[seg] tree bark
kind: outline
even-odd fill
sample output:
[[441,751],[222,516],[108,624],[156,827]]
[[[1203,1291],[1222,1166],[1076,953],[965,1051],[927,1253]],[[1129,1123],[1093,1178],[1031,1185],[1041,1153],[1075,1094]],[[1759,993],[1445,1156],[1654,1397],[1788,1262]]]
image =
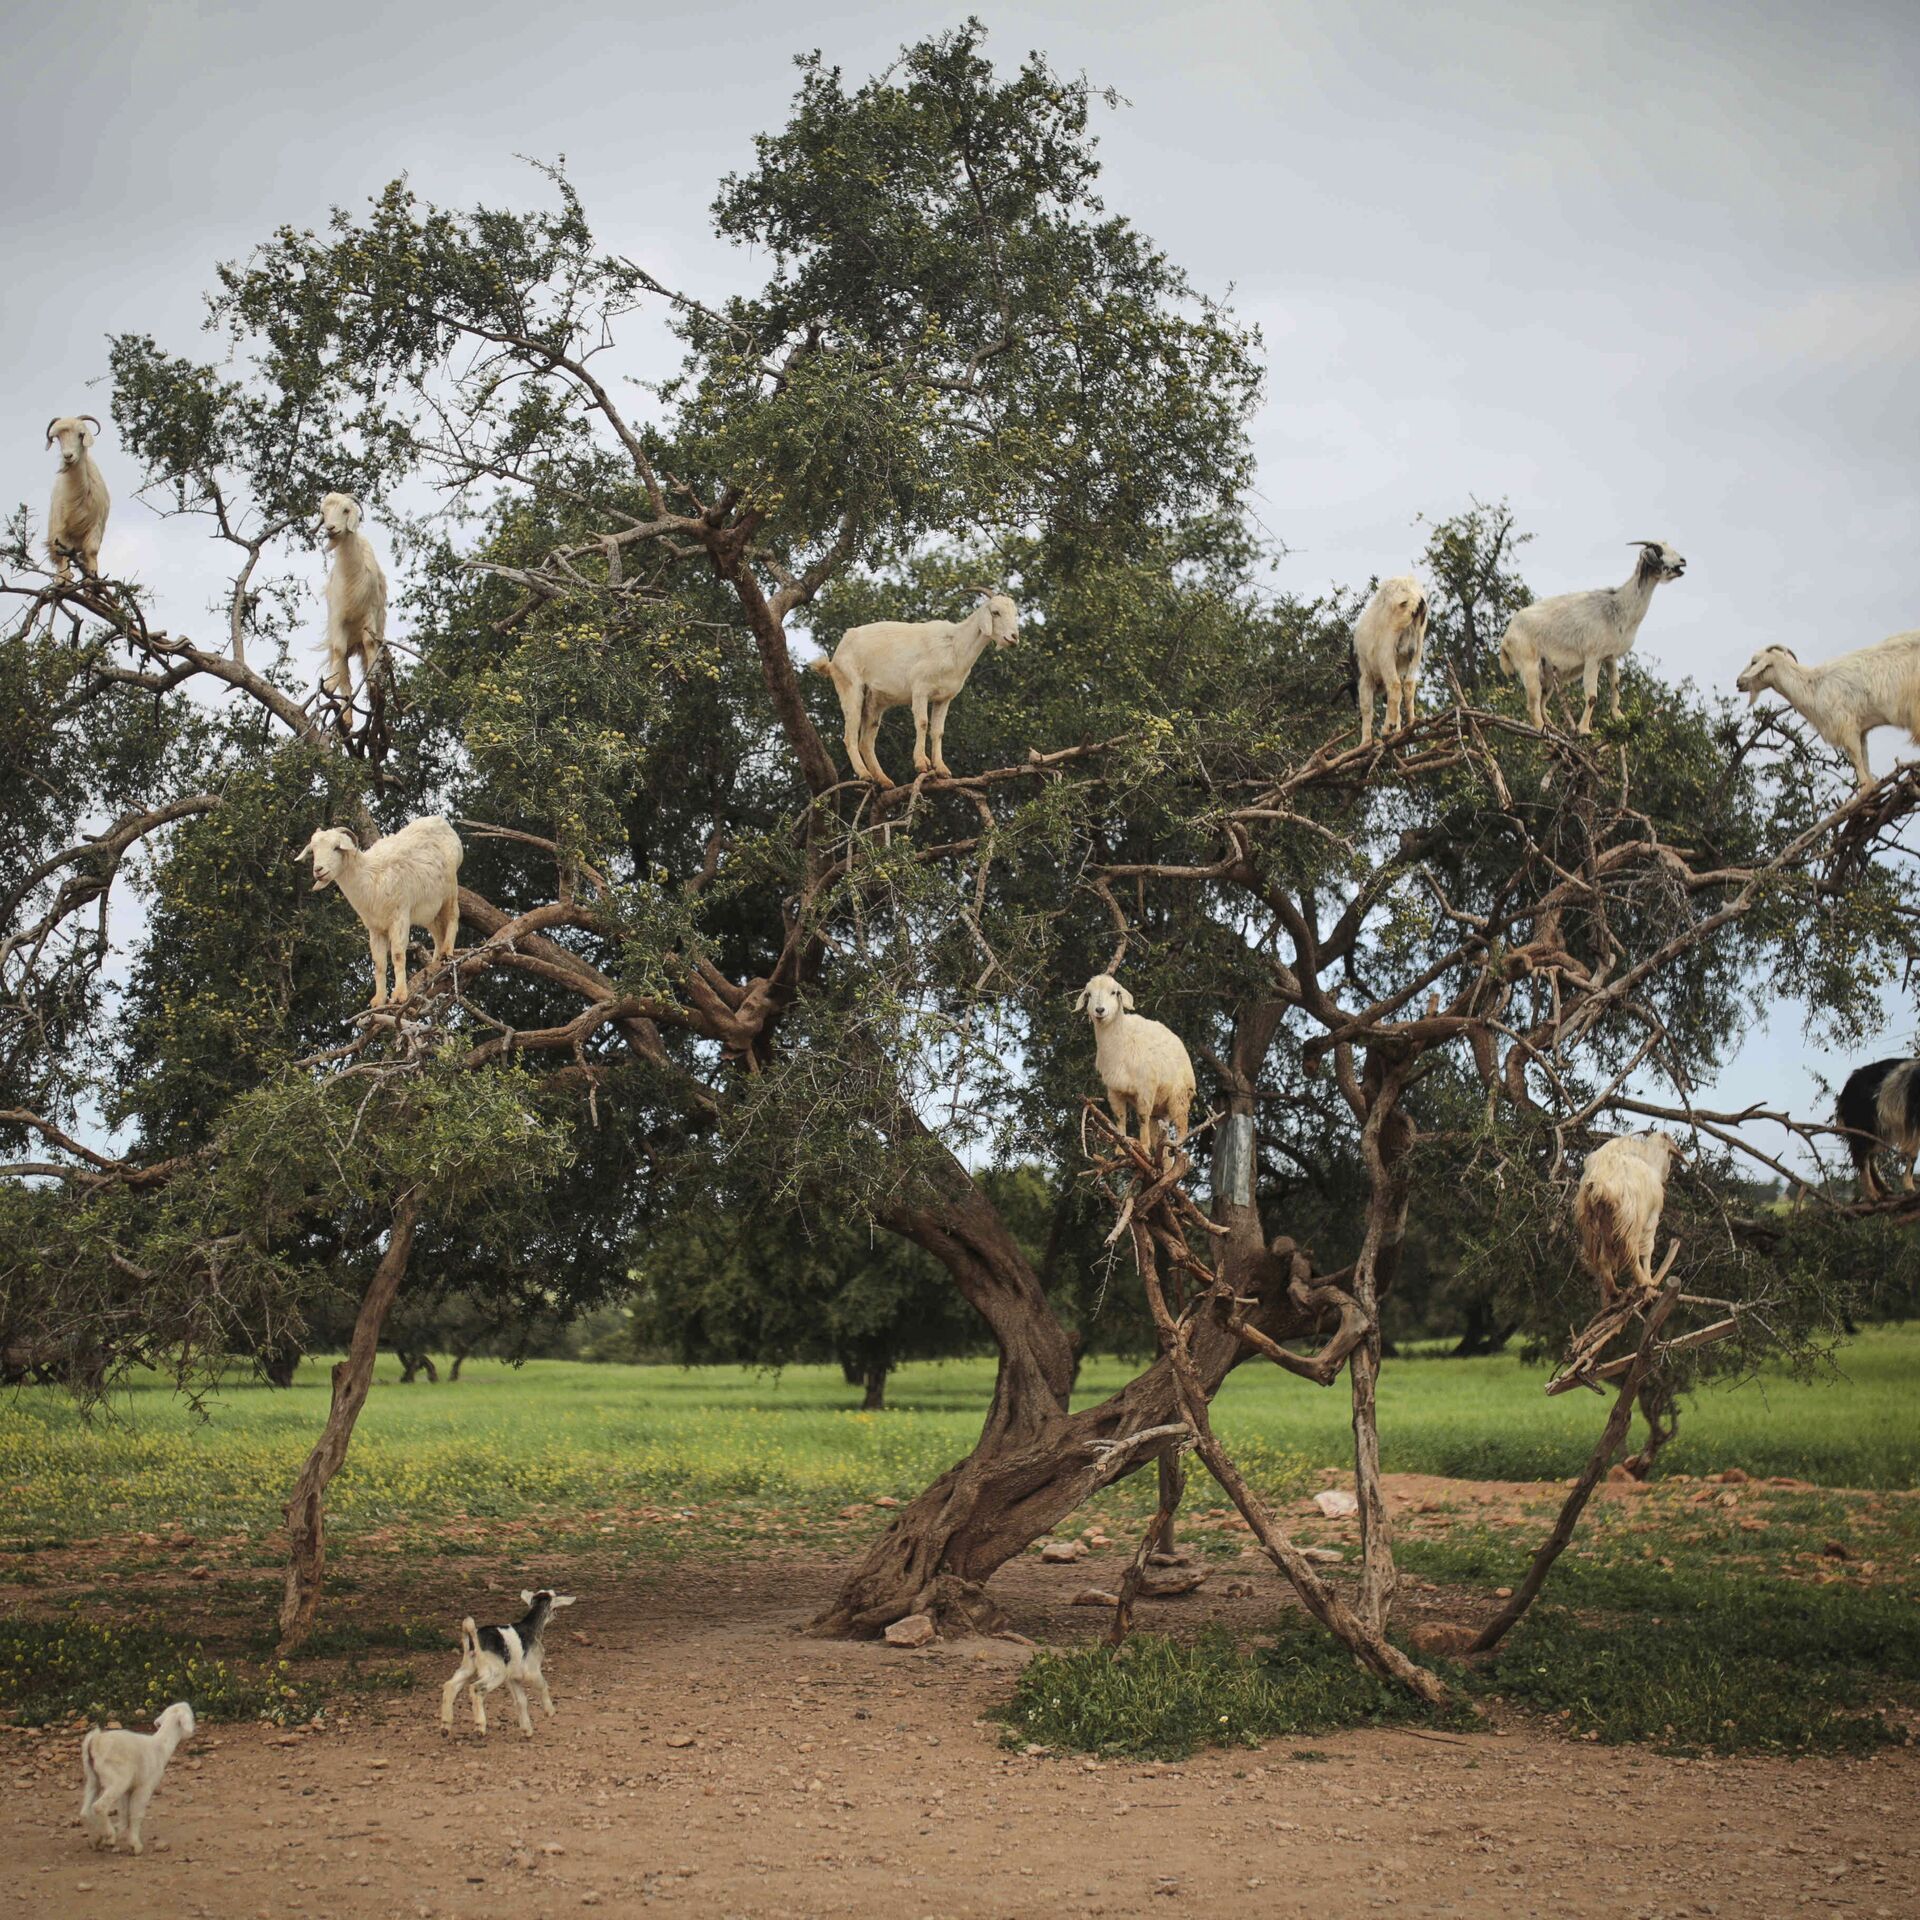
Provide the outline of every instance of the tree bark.
[[439,1377],[437,1367],[430,1354],[422,1350],[412,1349],[403,1349],[396,1347],[395,1351],[402,1364],[401,1384],[413,1384],[419,1374],[424,1371],[430,1384],[438,1384]]
[[333,1367],[331,1407],[320,1437],[303,1466],[286,1509],[290,1558],[279,1618],[281,1654],[297,1648],[310,1634],[321,1593],[325,1559],[324,1504],[326,1490],[344,1461],[353,1429],[371,1386],[380,1335],[408,1266],[418,1215],[418,1199],[409,1191],[395,1203],[387,1245],[366,1291],[357,1316],[347,1356]]
[[885,1365],[875,1364],[866,1368],[862,1377],[863,1395],[861,1410],[870,1412],[885,1410],[885,1394],[889,1371]]
[[457,1382],[460,1378],[465,1359],[468,1357],[469,1349],[463,1346],[457,1346],[453,1349],[448,1378],[450,1383]]
[[296,1375],[299,1363],[304,1356],[300,1344],[291,1340],[283,1340],[265,1349],[260,1356],[260,1365],[263,1376],[271,1386],[280,1389],[290,1388]]
[[[881,1218],[940,1259],[990,1330],[1000,1355],[994,1397],[975,1448],[902,1509],[845,1578],[832,1604],[812,1624],[823,1635],[871,1635],[910,1613],[928,1611],[949,1629],[998,1630],[1007,1618],[982,1590],[990,1575],[1105,1485],[1138,1470],[1162,1447],[1130,1448],[1132,1437],[1181,1424],[1179,1393],[1166,1355],[1100,1405],[1068,1413],[1077,1359],[1073,1341],[1053,1312],[1040,1281],[987,1198],[949,1157],[940,1203]],[[1256,1003],[1237,1020],[1230,1112],[1245,1119],[1231,1150],[1245,1149],[1245,1175],[1223,1185],[1216,1138],[1216,1216],[1229,1230],[1214,1251],[1238,1296],[1254,1304],[1237,1312],[1251,1328],[1277,1342],[1310,1335],[1323,1313],[1290,1297],[1294,1253],[1279,1258],[1265,1245],[1254,1187],[1254,1083],[1284,1010],[1275,1003]],[[1209,1396],[1249,1353],[1222,1301],[1207,1302],[1188,1337],[1194,1366]],[[899,1124],[932,1144],[909,1112]]]

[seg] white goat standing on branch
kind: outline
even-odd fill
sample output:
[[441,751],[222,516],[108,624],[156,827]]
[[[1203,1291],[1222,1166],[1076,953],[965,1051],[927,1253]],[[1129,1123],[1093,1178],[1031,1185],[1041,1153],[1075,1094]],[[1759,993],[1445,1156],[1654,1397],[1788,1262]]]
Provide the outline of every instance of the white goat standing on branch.
[[1537,601],[1512,616],[1498,652],[1501,668],[1524,683],[1532,725],[1545,728],[1543,677],[1582,673],[1585,699],[1578,733],[1591,732],[1601,664],[1611,664],[1611,718],[1621,718],[1619,691],[1620,661],[1632,648],[1656,586],[1683,575],[1687,562],[1670,544],[1660,541],[1639,541],[1640,557],[1633,576],[1619,587],[1571,593]]
[[459,923],[458,872],[463,856],[463,844],[442,816],[429,816],[414,820],[362,851],[354,834],[344,829],[320,829],[294,859],[312,858],[315,892],[336,883],[367,928],[375,982],[372,1009],[388,1005],[387,968],[390,955],[395,979],[394,1004],[408,1000],[406,954],[412,926],[427,927],[433,938],[432,964],[439,965],[453,946]]
[[320,509],[321,528],[333,559],[327,582],[327,665],[321,684],[338,702],[347,703],[353,693],[349,662],[358,656],[364,683],[372,680],[384,645],[387,598],[387,580],[370,543],[359,530],[363,512],[352,496],[334,491],[323,498]]
[[1382,580],[1353,627],[1352,642],[1358,680],[1357,694],[1361,715],[1361,746],[1371,745],[1373,735],[1373,704],[1376,693],[1385,691],[1384,733],[1412,723],[1429,619],[1429,598],[1417,578],[1403,576]]
[[832,657],[808,662],[812,670],[832,679],[843,709],[847,753],[855,776],[867,778],[884,788],[893,786],[877,760],[876,739],[880,718],[890,709],[910,703],[915,721],[914,769],[922,776],[930,771],[952,777],[942,755],[946,713],[989,641],[1002,649],[1018,638],[1017,608],[1009,595],[981,590],[982,598],[971,614],[959,622],[876,622],[847,630]]
[[48,423],[46,445],[59,451],[59,467],[52,490],[48,518],[48,551],[60,580],[72,577],[72,562],[77,559],[84,575],[98,577],[100,551],[111,503],[100,469],[90,455],[100,423],[92,416],[57,417]]
[[1586,1158],[1573,1207],[1582,1263],[1600,1284],[1604,1306],[1611,1306],[1619,1293],[1618,1274],[1629,1266],[1642,1292],[1655,1292],[1652,1258],[1671,1163],[1679,1150],[1670,1135],[1657,1131],[1607,1140]]
[[1814,728],[1822,738],[1849,756],[1861,791],[1875,785],[1864,745],[1867,733],[1878,726],[1904,726],[1914,744],[1920,744],[1920,628],[1818,665],[1802,666],[1788,648],[1772,645],[1757,652],[1735,681],[1752,705],[1763,690],[1778,691]]
[[1196,1082],[1191,1060],[1181,1038],[1163,1023],[1133,1013],[1134,996],[1108,973],[1091,977],[1075,1002],[1075,1010],[1086,1009],[1096,1037],[1096,1063],[1116,1125],[1125,1131],[1129,1107],[1139,1118],[1141,1143],[1150,1155],[1155,1153],[1162,1130],[1158,1122],[1168,1122],[1174,1141],[1185,1138]]

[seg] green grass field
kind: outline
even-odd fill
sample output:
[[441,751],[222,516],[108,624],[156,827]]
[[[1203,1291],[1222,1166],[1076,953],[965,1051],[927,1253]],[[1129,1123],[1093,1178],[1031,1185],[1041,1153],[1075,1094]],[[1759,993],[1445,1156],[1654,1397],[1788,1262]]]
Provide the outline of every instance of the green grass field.
[[[948,1361],[901,1369],[886,1413],[855,1412],[837,1369],[798,1366],[772,1376],[733,1367],[605,1367],[541,1360],[519,1368],[470,1361],[461,1381],[401,1387],[385,1362],[329,1506],[340,1533],[469,1517],[499,1519],[720,1501],[818,1511],[849,1501],[908,1497],[971,1445],[994,1378],[988,1361]],[[236,1381],[196,1411],[157,1378],[137,1385],[89,1420],[55,1390],[24,1388],[0,1399],[0,1534],[62,1540],[112,1532],[267,1532],[325,1412],[325,1365],[309,1362],[290,1391]],[[1727,1467],[1858,1488],[1906,1488],[1920,1482],[1920,1327],[1908,1325],[1864,1333],[1821,1380],[1765,1379],[1696,1396],[1661,1466],[1695,1476]],[[1523,1481],[1574,1474],[1593,1444],[1604,1411],[1590,1393],[1545,1398],[1540,1373],[1509,1359],[1421,1359],[1388,1362],[1380,1383],[1380,1428],[1386,1470]],[[1246,1366],[1219,1397],[1219,1428],[1246,1468],[1273,1493],[1349,1456],[1347,1395]],[[1120,1361],[1097,1359],[1080,1379],[1079,1405],[1110,1392],[1128,1373]]]
[[[215,1718],[297,1719],[340,1692],[412,1685],[420,1625],[409,1593],[440,1555],[559,1552],[607,1577],[688,1554],[756,1554],[796,1545],[850,1555],[884,1518],[870,1503],[904,1501],[973,1442],[992,1381],[979,1361],[914,1366],[895,1378],[889,1412],[861,1414],[836,1369],[796,1368],[776,1377],[732,1369],[470,1364],[459,1383],[399,1385],[388,1361],[330,1501],[330,1608],[317,1639],[291,1666],[271,1658],[281,1502],[326,1410],[326,1366],[311,1363],[287,1392],[236,1379],[197,1410],[158,1379],[143,1379],[90,1419],[50,1389],[0,1396],[0,1715],[33,1721],[145,1712],[186,1690]],[[1875,1710],[1920,1699],[1920,1502],[1896,1496],[1920,1478],[1920,1326],[1869,1332],[1820,1380],[1767,1379],[1700,1395],[1661,1466],[1676,1476],[1740,1467],[1818,1485],[1727,1495],[1681,1481],[1638,1500],[1595,1503],[1541,1606],[1492,1667],[1461,1679],[1468,1693],[1487,1692],[1595,1737],[1733,1752],[1853,1749],[1901,1737]],[[1071,1650],[1038,1661],[1009,1703],[1010,1737],[1099,1752],[1180,1753],[1203,1741],[1252,1741],[1407,1714],[1408,1704],[1358,1680],[1346,1658],[1283,1612],[1271,1646],[1139,1637],[1122,1663]],[[1385,1368],[1380,1417],[1387,1469],[1529,1482],[1562,1478],[1583,1462],[1605,1414],[1593,1396],[1543,1397],[1541,1374],[1512,1361],[1406,1357]],[[1220,1396],[1218,1427],[1252,1478],[1275,1500],[1350,1462],[1347,1396],[1249,1367]],[[1448,1501],[1406,1519],[1397,1551],[1404,1572],[1480,1610],[1495,1587],[1516,1581],[1558,1495],[1545,1489],[1488,1511]],[[1223,1566],[1235,1565],[1246,1535],[1202,1476],[1183,1524],[1187,1543]],[[1148,1474],[1107,1491],[1081,1519],[1129,1530],[1153,1487]],[[1129,1369],[1106,1359],[1086,1368],[1081,1403],[1110,1392]],[[1302,1539],[1340,1535],[1292,1509]]]
[[[650,1369],[537,1361],[519,1369],[471,1361],[459,1383],[399,1385],[386,1361],[329,1504],[339,1534],[467,1516],[500,1519],[726,1502],[813,1514],[851,1500],[908,1497],[972,1443],[992,1382],[988,1361],[909,1366],[894,1379],[887,1413],[858,1413],[837,1370]],[[290,1391],[235,1381],[197,1412],[157,1379],[142,1382],[89,1421],[56,1391],[25,1388],[0,1397],[0,1536],[57,1539],[169,1529],[206,1533],[267,1532],[325,1412],[326,1369],[310,1362]],[[1841,1353],[1839,1370],[1810,1383],[1779,1376],[1705,1392],[1688,1405],[1662,1469],[1697,1474],[1737,1465],[1756,1475],[1791,1475],[1824,1485],[1884,1489],[1920,1484],[1920,1325],[1872,1330]],[[1390,1362],[1383,1373],[1380,1414],[1385,1468],[1474,1478],[1545,1479],[1577,1471],[1602,1423],[1602,1403],[1587,1394],[1545,1399],[1539,1373],[1505,1357],[1461,1362],[1433,1356]],[[1251,1366],[1232,1378],[1217,1405],[1220,1431],[1254,1478],[1275,1493],[1348,1456],[1345,1385],[1324,1391]],[[1101,1358],[1084,1371],[1077,1402],[1099,1398],[1127,1376],[1125,1364]]]

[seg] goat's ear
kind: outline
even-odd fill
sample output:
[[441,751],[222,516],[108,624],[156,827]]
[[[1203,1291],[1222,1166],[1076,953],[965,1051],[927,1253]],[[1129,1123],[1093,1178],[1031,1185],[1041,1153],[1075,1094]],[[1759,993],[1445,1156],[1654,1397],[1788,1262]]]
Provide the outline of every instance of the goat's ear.
[[1131,1010],[1135,1004],[1135,999],[1129,990],[1122,987],[1118,991],[1119,1003],[1123,1010]]
[[1084,1010],[1090,989],[1084,986],[1080,991],[1074,1003],[1074,1011]]
[[532,1590],[521,1590],[521,1597],[523,1604],[530,1607],[534,1604],[536,1596]]
[[554,1609],[569,1607],[574,1604],[576,1597],[571,1595],[555,1594],[552,1598],[551,1604]]

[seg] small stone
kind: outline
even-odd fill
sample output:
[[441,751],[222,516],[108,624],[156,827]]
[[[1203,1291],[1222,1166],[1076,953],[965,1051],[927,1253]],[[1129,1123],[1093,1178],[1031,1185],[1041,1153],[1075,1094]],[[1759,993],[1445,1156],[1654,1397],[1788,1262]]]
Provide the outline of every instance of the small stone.
[[937,1629],[931,1616],[924,1613],[915,1613],[895,1622],[885,1628],[884,1637],[889,1645],[910,1649],[926,1646],[937,1637]]
[[868,1510],[866,1503],[856,1502],[843,1507],[839,1511],[839,1517],[846,1519],[858,1517]]
[[1302,1557],[1312,1563],[1334,1565],[1344,1563],[1345,1555],[1341,1550],[1322,1547],[1304,1547],[1299,1550]]
[[1086,1557],[1088,1549],[1084,1540],[1057,1540],[1049,1539],[1040,1543],[1039,1556],[1043,1562],[1057,1564],[1076,1562]]
[[1407,1634],[1408,1644],[1418,1653],[1429,1655],[1457,1655],[1466,1653],[1477,1636],[1473,1628],[1448,1622],[1429,1622],[1415,1625]]
[[1359,1504],[1355,1495],[1343,1489],[1329,1487],[1313,1495],[1313,1503],[1324,1516],[1330,1518],[1351,1517],[1359,1512]]
[[1070,1604],[1077,1607],[1092,1607],[1115,1608],[1119,1603],[1117,1595],[1102,1589],[1089,1587],[1074,1595]]
[[1719,1484],[1731,1486],[1740,1486],[1750,1484],[1750,1477],[1748,1473],[1736,1466],[1723,1471],[1711,1477]]
[[897,1498],[883,1495],[875,1497],[870,1504],[878,1508],[897,1508],[901,1503]]
[[1844,1561],[1853,1558],[1852,1552],[1845,1543],[1835,1540],[1829,1540],[1822,1548],[1823,1557]]
[[191,1581],[201,1582],[210,1581],[213,1577],[212,1569],[205,1565],[198,1565],[189,1570],[188,1577]]
[[670,1748],[679,1749],[690,1748],[696,1744],[694,1735],[682,1732],[668,1735],[665,1740],[665,1745]]
[[1512,1597],[1513,1589],[1507,1586],[1495,1588],[1495,1597],[1503,1599]]

